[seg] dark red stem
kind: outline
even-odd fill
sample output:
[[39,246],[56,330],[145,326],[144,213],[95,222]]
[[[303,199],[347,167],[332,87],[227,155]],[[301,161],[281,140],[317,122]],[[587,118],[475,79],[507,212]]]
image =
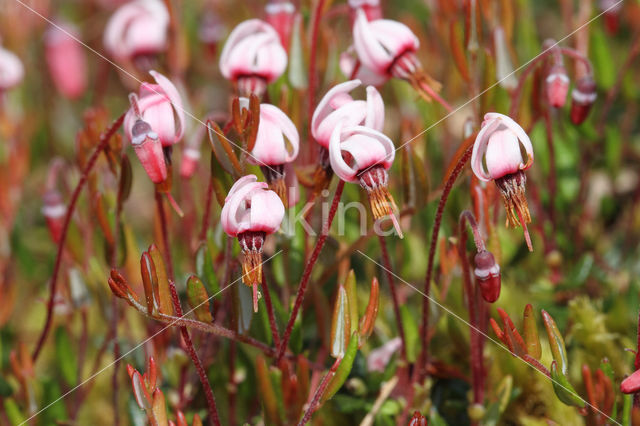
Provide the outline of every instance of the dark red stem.
[[[204,390],[210,415],[210,423],[217,426],[221,425],[213,393],[210,384],[203,366],[196,352],[186,326],[180,326],[180,330],[188,353],[192,360]],[[174,308],[178,317],[183,317],[183,313],[176,289],[173,279],[169,279],[169,284]]]
[[321,233],[317,240],[313,251],[305,267],[299,286],[293,309],[285,330],[282,341],[279,348],[275,364],[278,365],[284,355],[296,319],[302,304],[309,280],[314,266],[325,243],[342,194],[344,187],[344,181],[340,180],[337,186],[327,220],[323,225]]
[[378,235],[383,259],[385,272],[387,276],[387,281],[388,281],[392,298],[394,314],[399,335],[402,343],[401,350],[401,357],[403,361],[407,362],[406,342],[405,333],[401,315],[399,306],[399,302],[396,289],[395,282],[392,272],[392,267],[386,243],[385,237],[381,235]]
[[424,287],[424,294],[422,315],[421,334],[422,343],[423,347],[418,366],[415,368],[414,381],[418,380],[427,370],[429,343],[428,332],[429,324],[428,320],[430,307],[429,302],[430,291],[436,247],[444,209],[453,185],[465,166],[471,155],[473,147],[472,145],[465,150],[460,159],[450,173],[443,188],[442,194],[437,207],[430,245],[427,269]]
[[280,338],[278,329],[273,309],[272,302],[270,295],[270,291],[266,281],[265,274],[263,270],[261,287],[264,295],[264,298],[269,320],[273,341],[274,347],[279,347],[280,343]]
[[32,354],[32,361],[36,361],[45,342],[52,324],[54,303],[64,247],[71,219],[73,215],[80,194],[101,152],[106,148],[109,141],[113,134],[121,127],[125,114],[123,112],[101,136],[99,143],[89,159],[73,192],[65,216],[61,238],[58,244],[53,274],[49,286],[49,297],[47,307],[47,314],[44,328],[39,338],[36,346]]

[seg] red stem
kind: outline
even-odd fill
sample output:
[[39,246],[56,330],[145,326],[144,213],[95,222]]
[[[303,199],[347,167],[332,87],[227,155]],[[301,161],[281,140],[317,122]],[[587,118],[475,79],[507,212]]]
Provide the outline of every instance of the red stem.
[[[187,352],[191,358],[196,370],[204,390],[210,415],[210,423],[218,426],[221,424],[218,414],[214,396],[204,368],[196,352],[189,334],[185,326],[180,326],[180,330],[186,347]],[[183,317],[183,313],[176,289],[173,279],[169,279],[169,285],[174,308],[178,317]]]
[[277,347],[280,345],[280,338],[278,329],[273,309],[272,302],[270,295],[270,291],[268,286],[266,282],[266,278],[263,270],[262,279],[262,283],[261,285],[264,296],[265,303],[267,310],[273,341],[274,346]]
[[427,370],[429,343],[428,332],[429,324],[428,320],[430,307],[429,302],[430,290],[436,247],[444,209],[453,185],[465,166],[471,155],[473,147],[472,145],[465,150],[460,159],[449,175],[444,186],[437,208],[429,251],[428,263],[424,287],[424,292],[425,296],[423,300],[421,339],[423,347],[418,366],[414,370],[414,382],[418,380]]
[[313,251],[305,267],[300,283],[292,312],[286,327],[278,352],[275,364],[279,364],[286,350],[294,324],[302,304],[309,280],[314,266],[325,243],[343,191],[345,182],[340,180],[336,189],[330,210],[326,221],[323,225],[321,233],[317,240]]
[[165,213],[162,196],[160,192],[156,191],[155,196],[157,209],[160,221],[163,244],[165,251],[164,255],[167,268],[168,275],[170,280],[174,280],[174,275],[168,232],[166,213]]
[[32,359],[34,363],[37,359],[46,340],[52,324],[54,303],[64,247],[71,219],[81,191],[88,179],[90,173],[98,159],[100,153],[106,148],[111,137],[121,126],[124,119],[125,113],[122,113],[101,136],[99,143],[89,159],[76,186],[70,200],[69,206],[65,215],[61,238],[58,244],[53,274],[49,286],[49,298],[47,306],[47,314],[44,328],[39,338],[36,346],[32,354]]
[[302,426],[309,422],[313,413],[317,408],[318,403],[326,390],[331,380],[334,376],[343,358],[337,358],[333,365],[324,377],[317,389],[310,404],[303,417],[298,424],[298,426]]
[[394,278],[392,272],[392,267],[385,239],[383,235],[378,235],[379,240],[386,274],[389,285],[392,298],[394,314],[399,335],[402,343],[401,350],[401,357],[404,362],[407,362],[406,341],[403,323],[399,307],[399,303]]
[[[309,62],[308,89],[307,91],[308,105],[308,119],[309,125],[308,130],[308,134],[311,135],[311,118],[313,114],[315,106],[315,93],[317,76],[316,71],[316,56],[318,37],[318,32],[320,21],[322,17],[322,12],[324,8],[325,0],[317,0],[316,6],[315,6],[311,31],[311,40]],[[315,149],[313,149],[313,144],[309,144],[309,158],[312,159],[315,154]]]

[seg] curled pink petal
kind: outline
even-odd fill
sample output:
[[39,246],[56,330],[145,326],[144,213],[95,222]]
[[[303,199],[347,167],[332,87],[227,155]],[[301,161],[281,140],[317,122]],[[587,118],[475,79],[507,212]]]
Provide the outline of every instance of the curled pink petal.
[[182,99],[175,85],[167,78],[163,75],[151,69],[150,73],[154,78],[168,99],[174,111],[176,119],[175,122],[175,141],[180,140],[184,134],[185,126],[185,113],[182,102]]
[[486,172],[483,165],[483,158],[486,152],[489,139],[492,132],[499,127],[499,123],[495,121],[487,122],[488,121],[483,121],[481,130],[477,134],[473,147],[471,161],[472,170],[478,179],[486,182],[491,180],[491,178]]
[[392,53],[386,50],[379,41],[373,30],[370,23],[362,10],[358,10],[353,29],[354,47],[358,55],[360,62],[365,66],[380,74],[386,74],[389,67],[395,58]]
[[380,94],[376,88],[372,86],[367,86],[367,112],[364,124],[364,126],[371,128],[378,131],[382,131],[384,126],[384,120],[385,116],[384,103]]
[[519,168],[522,161],[522,157],[519,144],[516,135],[508,129],[494,131],[490,136],[485,156],[486,166],[489,176],[493,179],[499,178],[508,174],[515,173]]
[[78,38],[75,30],[70,25],[64,24],[58,24],[49,28],[45,34],[45,55],[50,75],[58,91],[64,96],[70,99],[75,99],[81,96],[85,92],[87,85],[87,63],[84,48],[74,38]]
[[284,216],[284,206],[276,193],[267,189],[267,183],[257,181],[256,175],[248,175],[241,178],[232,186],[225,200],[221,215],[221,223],[226,233],[234,237],[243,232],[250,231],[272,233],[277,231]]
[[0,46],[0,92],[13,88],[22,81],[24,74],[24,68],[22,63],[18,57],[13,53],[5,49]]
[[167,34],[169,23],[169,14],[163,2],[159,0],[136,0],[123,5],[110,18],[105,29],[103,41],[106,49],[111,55],[120,60],[129,59],[140,54],[154,54],[165,50],[167,43]]
[[317,134],[318,128],[321,123],[329,114],[337,109],[336,107],[332,106],[333,100],[340,97],[344,98],[345,95],[352,99],[348,94],[350,92],[356,88],[361,84],[360,80],[355,79],[342,83],[336,85],[327,92],[318,104],[313,114],[311,127],[314,138],[318,138]]
[[344,160],[342,156],[341,142],[342,132],[342,123],[339,123],[335,128],[331,136],[329,146],[329,157],[331,166],[334,172],[343,180],[350,182],[357,182],[357,171],[348,165]]
[[252,19],[241,23],[232,31],[221,53],[219,65],[223,76],[229,80],[236,80],[242,76],[257,76],[265,79],[267,83],[271,83],[281,76],[287,66],[287,54],[280,41],[278,33],[266,22],[256,19]]
[[[378,73],[360,63],[356,53],[354,47],[350,46],[345,52],[341,53],[339,60],[339,65],[342,72],[346,77],[350,78],[353,76],[362,81],[363,84],[368,85],[379,86],[385,83],[389,79],[389,75]],[[354,70],[357,65],[357,70],[354,76]]]
[[636,370],[636,371],[622,381],[620,387],[621,392],[627,394],[632,394],[640,392],[640,370]]
[[534,156],[532,144],[529,137],[521,126],[511,118],[505,115],[497,113],[487,113],[484,118],[485,120],[490,119],[494,119],[499,120],[502,125],[508,128],[515,133],[518,139],[522,144],[525,149],[525,151],[529,158],[526,162],[521,164],[520,169],[525,170],[531,166]]
[[284,112],[275,106],[268,104],[260,104],[260,121],[255,145],[248,159],[252,164],[263,165],[279,165],[293,161],[297,157],[299,150],[299,134],[294,124]]

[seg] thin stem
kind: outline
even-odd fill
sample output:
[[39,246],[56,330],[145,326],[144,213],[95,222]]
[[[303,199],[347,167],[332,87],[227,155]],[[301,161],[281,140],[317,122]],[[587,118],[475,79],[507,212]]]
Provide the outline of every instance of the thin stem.
[[340,180],[336,189],[330,210],[326,221],[323,225],[320,236],[317,238],[315,247],[306,265],[301,279],[291,315],[287,324],[278,352],[276,360],[276,366],[280,362],[286,350],[289,339],[290,339],[294,324],[302,304],[309,280],[314,266],[325,243],[341,197],[344,187],[345,182]]
[[120,127],[124,119],[125,113],[122,113],[101,136],[99,143],[89,159],[73,192],[65,216],[61,237],[58,243],[56,259],[54,268],[49,287],[49,297],[47,307],[47,314],[44,328],[39,338],[36,346],[32,354],[32,359],[34,363],[37,359],[46,340],[52,324],[54,303],[64,247],[72,216],[74,212],[81,191],[88,179],[89,175],[96,163],[100,153],[106,148],[110,139],[113,135]]
[[[221,425],[213,393],[210,384],[203,366],[196,352],[189,334],[185,326],[180,326],[180,330],[186,347],[187,352],[191,358],[196,370],[204,390],[210,415],[210,423],[217,426]],[[182,317],[183,313],[176,289],[173,279],[169,279],[169,285],[174,308],[178,317]]]
[[280,344],[280,338],[278,329],[274,314],[270,292],[269,288],[266,282],[266,275],[263,270],[261,287],[264,295],[264,298],[269,320],[274,346],[278,347]]
[[465,166],[471,155],[473,147],[472,142],[475,138],[475,133],[464,141],[462,147],[468,146],[454,167],[449,173],[444,185],[442,194],[437,207],[436,213],[430,246],[427,269],[424,287],[424,294],[422,315],[421,336],[423,346],[419,364],[415,371],[414,378],[414,382],[418,380],[427,370],[429,343],[428,329],[429,327],[429,300],[435,253],[443,212],[453,185]]
[[155,196],[157,210],[160,221],[161,227],[161,231],[165,253],[164,252],[165,261],[167,268],[168,275],[170,280],[174,280],[174,275],[168,232],[167,218],[165,213],[162,195],[160,192],[156,191]]
[[460,217],[461,233],[462,235],[463,225],[465,221],[466,221],[471,229],[473,234],[474,239],[474,243],[478,252],[486,250],[485,242],[480,233],[479,229],[478,224],[473,214],[470,211],[466,210],[461,213]]
[[[325,0],[317,0],[314,11],[313,20],[311,31],[311,40],[309,62],[308,89],[307,88],[308,108],[309,135],[311,132],[311,118],[313,114],[315,106],[315,93],[317,80],[316,59],[316,55],[318,39],[319,26],[325,4]],[[314,153],[313,144],[309,144],[310,149],[309,154],[310,160]]]
[[319,402],[327,388],[331,380],[334,376],[343,358],[337,358],[333,365],[324,377],[317,389],[303,417],[298,424],[298,426],[302,426],[309,422],[313,413],[317,408]]
[[404,328],[400,311],[398,298],[394,278],[392,272],[392,267],[386,243],[385,237],[381,235],[377,235],[379,240],[386,274],[389,285],[392,298],[394,314],[399,335],[402,343],[401,348],[401,358],[405,363],[407,360],[406,341]]

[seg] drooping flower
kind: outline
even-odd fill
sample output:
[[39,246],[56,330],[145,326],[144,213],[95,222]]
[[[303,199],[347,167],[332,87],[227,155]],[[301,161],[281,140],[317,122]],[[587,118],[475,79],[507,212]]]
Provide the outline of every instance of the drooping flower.
[[[163,1],[159,0],[136,0],[120,6],[111,17],[106,26],[103,43],[108,52],[119,61],[132,61],[139,64],[146,62],[151,57],[166,50],[169,21],[169,14]],[[145,65],[139,68],[146,69]]]
[[[507,226],[516,227],[521,224],[524,230],[526,242],[530,250],[532,250],[531,243],[526,224],[531,222],[527,201],[525,197],[526,177],[524,171],[532,166],[534,157],[532,145],[528,136],[520,126],[509,117],[498,113],[487,113],[474,143],[471,161],[473,171],[477,178],[485,182],[493,180],[501,191],[507,215]],[[523,162],[520,144],[524,147],[527,157]]]
[[[260,119],[255,143],[251,152],[247,159],[251,163],[260,166],[270,188],[278,194],[285,205],[288,205],[287,196],[286,174],[285,165],[295,160],[299,151],[299,134],[294,124],[288,116],[276,106],[269,104],[260,104]],[[240,104],[248,105],[249,100],[241,97]]]
[[60,193],[54,189],[48,189],[43,196],[43,206],[41,211],[44,217],[51,236],[54,243],[58,243],[62,235],[62,231],[64,226],[64,218],[67,210]]
[[386,19],[380,19],[368,22],[365,12],[360,8],[356,13],[356,17],[353,29],[354,46],[360,65],[380,76],[388,78],[395,77],[408,81],[427,101],[436,96],[441,84],[434,80],[423,70],[420,62],[415,53],[419,46],[419,40],[407,26],[399,22]]
[[597,98],[596,83],[591,75],[586,75],[577,81],[576,85],[572,92],[572,102],[570,114],[571,119],[574,124],[579,125],[585,121],[589,113],[592,106]]
[[555,108],[560,108],[564,106],[567,97],[570,81],[566,69],[561,63],[550,68],[545,81],[546,85],[546,89],[547,99],[550,105]]
[[345,127],[361,125],[379,131],[383,130],[385,113],[383,100],[378,91],[372,86],[367,87],[367,100],[355,100],[349,93],[361,85],[361,81],[357,79],[337,84],[327,92],[316,108],[312,117],[311,130],[313,137],[320,146],[319,162],[314,179],[317,193],[326,187],[330,181],[333,173],[331,169],[328,152],[329,144],[333,130],[340,122]]
[[[170,146],[180,141],[184,134],[185,126],[185,115],[180,94],[171,81],[158,72],[149,71],[158,84],[142,83],[139,90],[138,105],[140,117],[149,124],[160,140],[163,146]],[[132,107],[127,113],[124,122],[124,128],[130,141],[132,138],[131,131],[135,122],[138,118]]]
[[291,36],[295,15],[295,6],[291,2],[284,0],[272,0],[265,5],[266,20],[277,32],[280,38],[280,42],[287,52],[289,49]]
[[393,198],[388,189],[388,170],[391,166],[395,157],[395,149],[392,141],[384,134],[376,130],[363,126],[357,126],[343,127],[343,123],[339,123],[332,134],[329,147],[329,156],[332,169],[341,179],[347,182],[358,183],[367,191],[373,215],[376,221],[389,215],[399,236],[402,237],[402,232],[396,217],[398,209]]
[[474,260],[475,266],[474,273],[477,284],[480,288],[482,296],[486,302],[491,303],[495,302],[499,298],[501,287],[501,280],[500,267],[496,262],[492,253],[486,250],[482,250],[476,254]]
[[245,285],[252,286],[253,292],[254,311],[257,311],[258,295],[258,287],[262,281],[262,249],[266,235],[276,232],[279,228],[284,217],[285,208],[277,193],[268,189],[268,185],[263,182],[257,182],[256,175],[247,175],[237,180],[228,192],[221,214],[221,223],[224,230],[230,237],[237,237],[243,253],[242,265],[243,271],[242,280]]
[[8,50],[0,46],[0,92],[8,90],[16,86],[22,81],[24,74],[24,68],[22,63],[16,55]]
[[50,27],[45,34],[45,55],[50,75],[58,91],[64,96],[70,99],[75,99],[83,95],[87,86],[87,63],[84,48],[76,41],[77,37],[77,33],[73,27],[67,24],[61,23]]
[[267,85],[279,78],[285,70],[287,65],[287,54],[280,41],[279,35],[273,27],[267,23],[258,19],[252,19],[240,23],[231,33],[225,44],[221,55],[219,64],[222,75],[236,85],[239,95],[247,97],[253,92],[260,97],[264,94]]

